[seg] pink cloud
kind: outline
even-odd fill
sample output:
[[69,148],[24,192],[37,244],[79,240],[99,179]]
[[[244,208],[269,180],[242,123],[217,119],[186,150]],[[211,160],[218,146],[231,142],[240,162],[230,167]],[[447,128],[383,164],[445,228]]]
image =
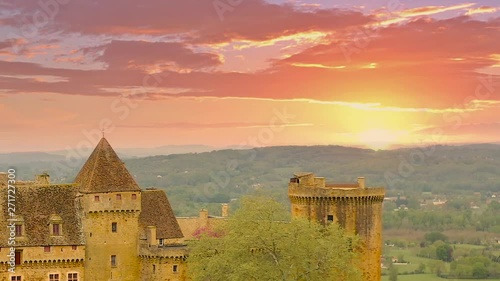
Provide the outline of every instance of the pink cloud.
[[[51,92],[64,94],[109,96],[121,94],[119,90],[113,91],[105,90],[144,87],[143,82],[152,68],[164,76],[157,89],[148,89],[143,97],[153,100],[165,97],[246,97],[268,99],[292,99],[307,98],[325,101],[379,102],[381,98],[386,106],[427,107],[428,100],[433,100],[433,107],[449,107],[463,102],[480,84],[476,70],[497,63],[491,55],[497,52],[500,41],[497,31],[500,25],[500,18],[484,21],[477,21],[465,16],[442,20],[420,18],[404,24],[392,25],[374,30],[351,28],[371,21],[371,17],[356,12],[340,10],[317,10],[305,12],[290,5],[274,5],[259,1],[246,1],[227,14],[223,22],[219,20],[210,2],[200,1],[198,6],[187,7],[193,2],[179,2],[175,10],[169,10],[172,1],[152,1],[151,6],[129,1],[117,3],[109,0],[91,12],[95,14],[90,21],[87,16],[94,2],[75,0],[74,5],[65,6],[57,17],[57,24],[61,24],[69,31],[88,33],[105,33],[129,28],[159,30],[165,34],[187,32],[176,39],[181,42],[161,42],[141,41],[134,35],[127,40],[113,40],[98,47],[70,51],[75,57],[58,57],[55,62],[70,61],[81,63],[92,58],[109,65],[107,69],[95,70],[73,70],[54,67],[43,67],[38,63],[0,62],[0,75],[50,75],[62,77],[66,80],[53,83],[5,77],[0,80],[0,86],[12,92]],[[223,61],[221,54],[199,51],[204,44],[244,39],[257,41],[310,30],[336,31],[329,40],[283,59],[275,58],[268,69],[253,73],[229,73],[215,70]],[[418,13],[436,11],[437,7],[425,7],[412,11]],[[168,93],[171,88],[190,89],[179,93]],[[357,36],[358,31],[364,31],[366,36]],[[498,82],[498,77],[493,77],[493,83]],[[110,40],[106,37],[98,40]]]
[[[283,5],[271,4],[261,0],[245,0],[241,4],[228,8],[221,19],[215,7],[213,0],[192,0],[174,1],[152,0],[143,3],[131,0],[111,0],[98,3],[84,0],[72,0],[69,4],[60,6],[54,17],[54,21],[49,24],[52,29],[88,34],[133,34],[142,35],[146,34],[157,35],[182,34],[192,42],[205,43],[216,43],[227,42],[235,39],[258,40],[270,39],[282,36],[314,30],[327,30],[331,31],[367,23],[373,20],[369,17],[359,12],[337,9],[316,9],[312,11],[306,11],[292,5]],[[29,16],[38,11],[42,11],[37,1],[23,1],[16,3],[16,10],[27,16],[23,18],[13,17],[3,20],[7,24],[19,27],[31,28],[33,21]]]
[[118,68],[125,69],[131,67],[138,67],[159,64],[176,64],[174,65],[181,68],[198,69],[209,67],[214,67],[221,64],[219,56],[215,54],[205,53],[196,53],[190,49],[185,44],[179,43],[151,42],[139,41],[123,41],[113,40],[111,43],[97,48],[104,49],[104,54],[97,59],[106,63],[111,68]]

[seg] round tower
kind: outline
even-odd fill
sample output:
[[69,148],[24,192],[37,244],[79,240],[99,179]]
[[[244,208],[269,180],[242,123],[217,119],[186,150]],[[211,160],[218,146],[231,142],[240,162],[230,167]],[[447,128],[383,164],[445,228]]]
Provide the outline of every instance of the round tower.
[[289,182],[289,197],[291,201],[293,217],[303,217],[316,220],[322,224],[337,223],[349,233],[358,234],[362,242],[361,259],[360,263],[364,281],[379,281],[381,277],[381,264],[380,260],[382,251],[382,204],[385,193],[385,188],[366,188],[364,178],[360,177],[357,183],[342,184],[326,183],[325,178],[315,177],[313,173],[297,173]]

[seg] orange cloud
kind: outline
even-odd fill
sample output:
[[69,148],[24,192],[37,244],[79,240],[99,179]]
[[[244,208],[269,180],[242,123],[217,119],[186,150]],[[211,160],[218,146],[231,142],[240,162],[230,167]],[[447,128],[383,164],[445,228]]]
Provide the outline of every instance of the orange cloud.
[[466,9],[475,5],[475,3],[463,3],[465,4],[461,4],[450,6],[428,6],[409,9],[404,10],[398,13],[400,15],[404,17],[426,16],[445,12],[449,11]]
[[290,65],[300,67],[322,68],[327,69],[343,69],[347,67],[345,65],[333,66],[329,66],[321,64],[317,64],[299,63],[293,63]]
[[468,9],[468,10],[466,13],[466,15],[471,15],[489,13],[495,13],[498,9],[494,7],[486,6],[480,6],[482,7]]

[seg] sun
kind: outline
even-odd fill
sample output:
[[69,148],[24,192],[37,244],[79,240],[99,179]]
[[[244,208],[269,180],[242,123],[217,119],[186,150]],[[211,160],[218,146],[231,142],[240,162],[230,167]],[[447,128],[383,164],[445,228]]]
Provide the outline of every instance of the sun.
[[402,132],[383,129],[371,129],[366,131],[358,133],[358,141],[363,144],[369,148],[376,150],[387,149],[392,145],[397,143],[401,136]]

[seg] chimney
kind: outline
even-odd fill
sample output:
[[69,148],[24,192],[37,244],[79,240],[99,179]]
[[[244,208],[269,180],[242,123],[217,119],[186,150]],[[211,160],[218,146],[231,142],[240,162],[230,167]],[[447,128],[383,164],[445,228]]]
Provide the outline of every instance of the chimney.
[[208,225],[208,217],[209,219],[208,210],[206,209],[201,209],[199,214],[200,218],[200,227],[207,227]]
[[323,187],[323,189],[326,185],[326,181],[324,177],[315,177],[314,180],[315,187]]
[[229,207],[227,203],[220,204],[222,205],[222,217],[227,218],[228,216],[229,211]]
[[148,245],[153,246],[154,246],[158,245],[157,241],[157,237],[156,226],[148,226],[147,229],[147,239]]
[[358,177],[358,184],[360,188],[364,189],[366,188],[365,183],[365,177]]

